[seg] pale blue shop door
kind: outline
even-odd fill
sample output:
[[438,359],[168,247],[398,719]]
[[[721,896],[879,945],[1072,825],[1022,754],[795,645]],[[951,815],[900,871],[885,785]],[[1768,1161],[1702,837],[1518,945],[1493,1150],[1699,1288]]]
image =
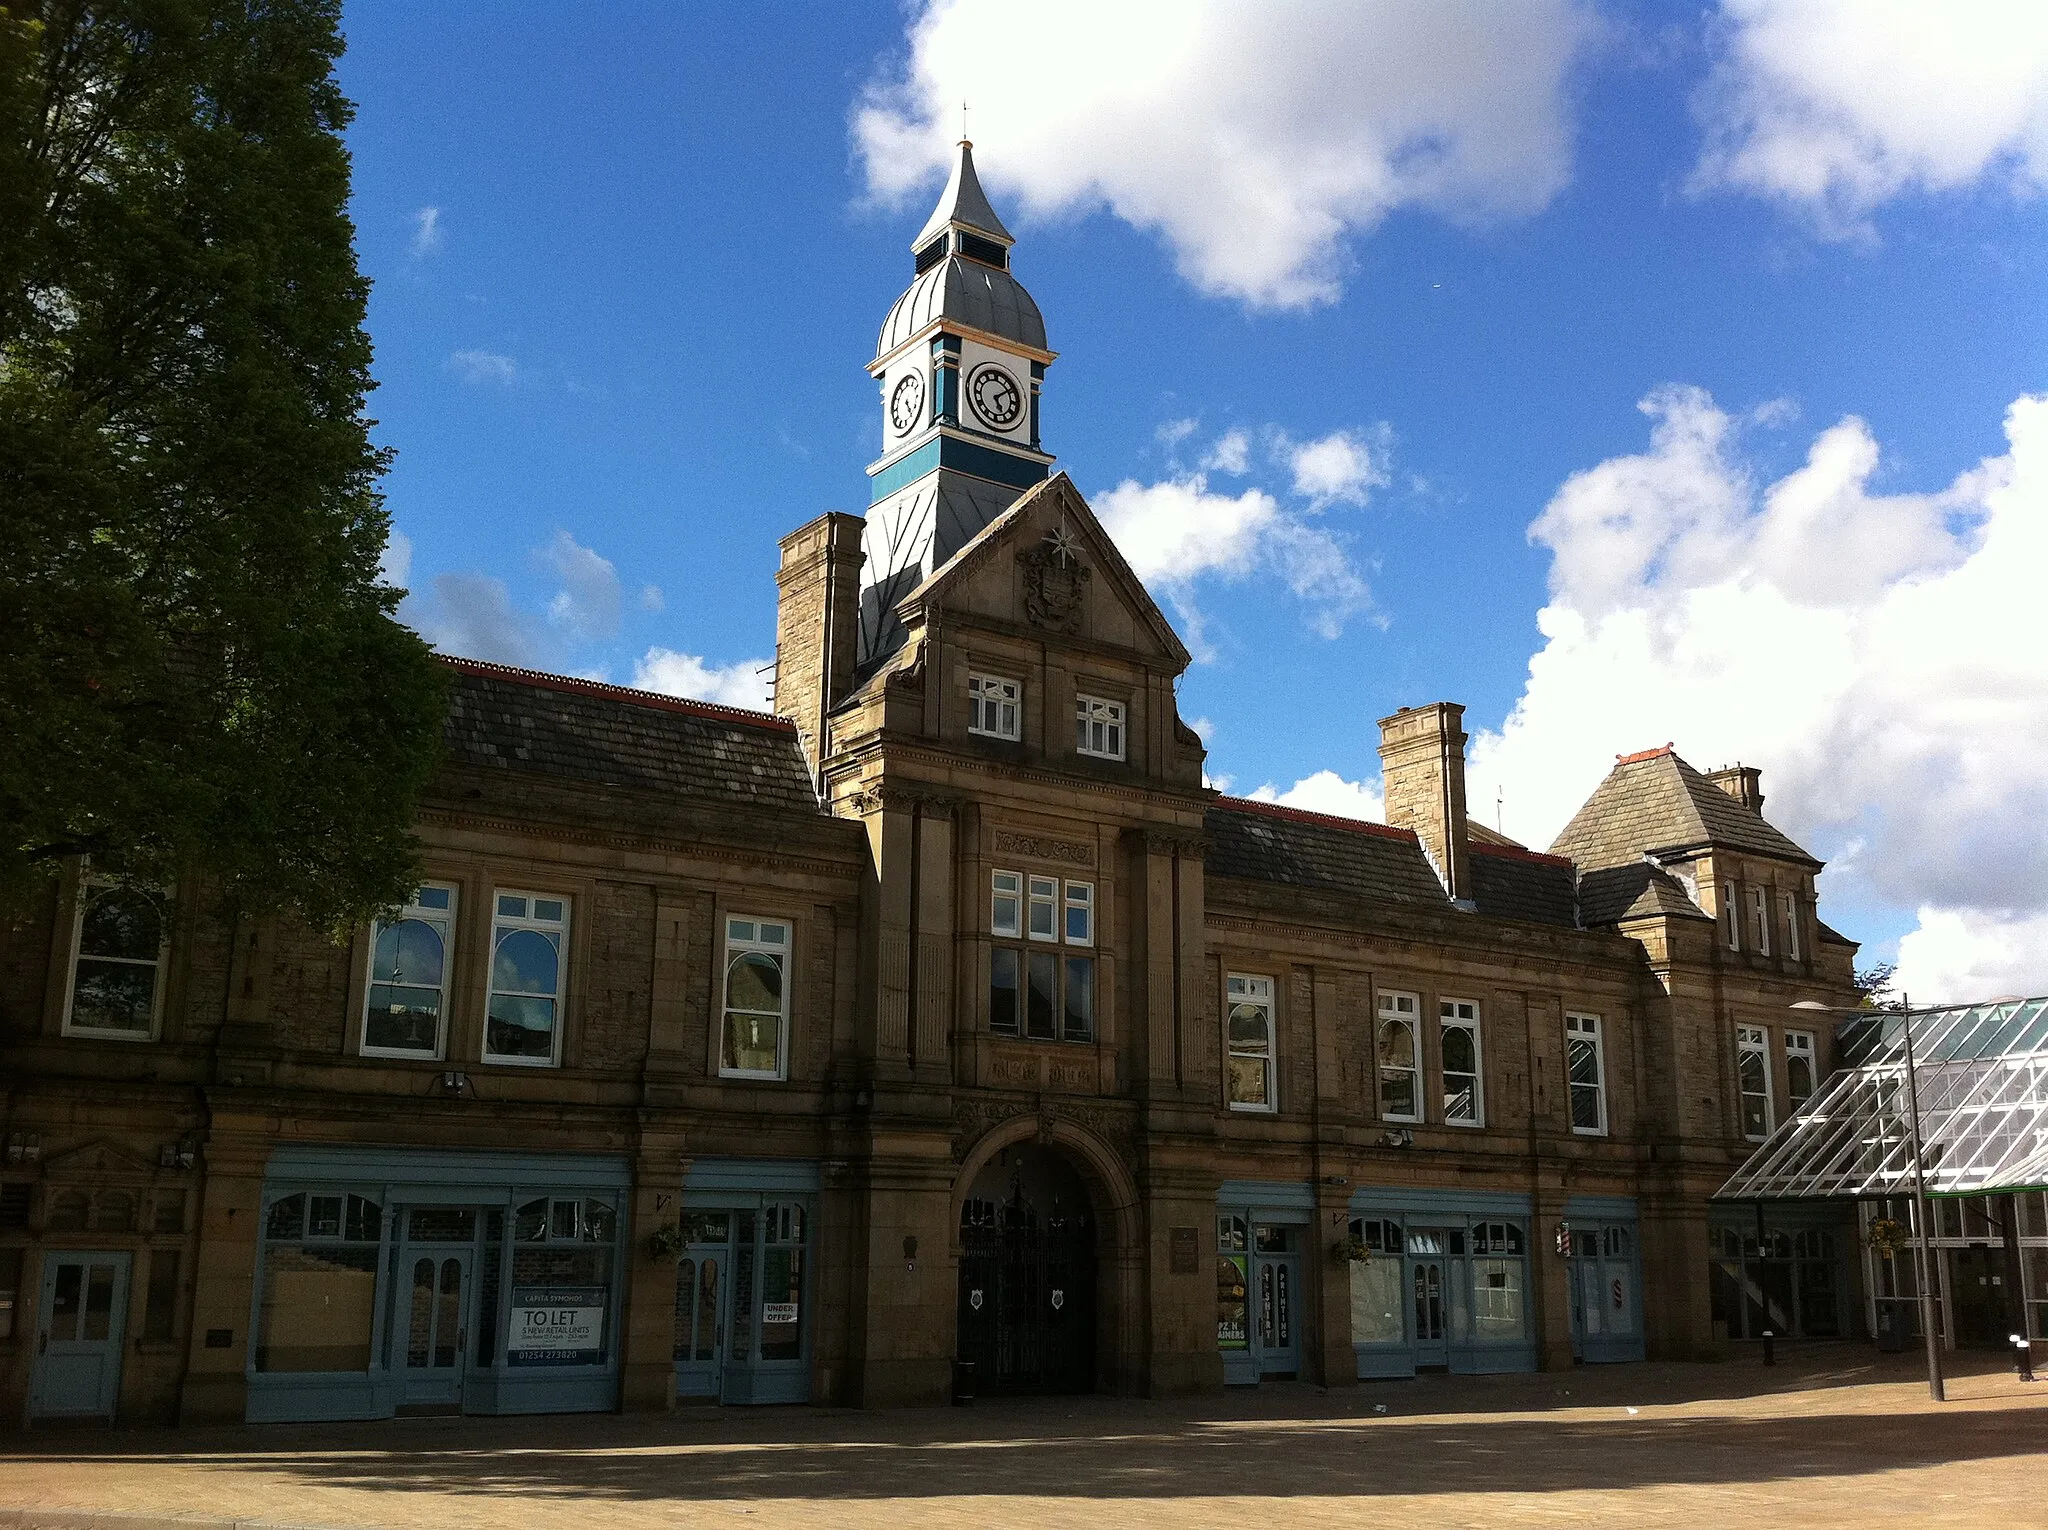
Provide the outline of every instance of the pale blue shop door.
[[113,1417],[119,1390],[130,1259],[124,1252],[68,1252],[46,1255],[39,1313],[36,1369],[30,1411],[37,1418]]

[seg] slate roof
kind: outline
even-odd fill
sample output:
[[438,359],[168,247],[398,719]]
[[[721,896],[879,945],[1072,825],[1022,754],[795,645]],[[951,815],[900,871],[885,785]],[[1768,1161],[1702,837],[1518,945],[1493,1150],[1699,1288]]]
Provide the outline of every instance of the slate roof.
[[1474,837],[1468,843],[1473,901],[1480,913],[1490,916],[1575,928],[1578,924],[1575,868],[1569,860]]
[[532,774],[588,784],[816,815],[820,811],[794,726],[774,716],[461,658],[447,658],[455,676],[444,733],[451,764]]
[[1550,846],[1552,853],[1569,857],[1583,870],[1638,864],[1644,854],[1713,848],[1732,849],[1800,863],[1818,870],[1822,864],[1765,820],[1714,785],[1667,747],[1618,758],[1615,767]]
[[1639,859],[1634,864],[1593,869],[1580,874],[1578,896],[1580,918],[1587,929],[1614,925],[1626,919],[1659,915],[1700,919],[1711,919],[1693,902],[1681,882],[1670,873]]
[[1210,844],[1204,867],[1209,875],[1348,893],[1365,897],[1448,907],[1442,888],[1414,833],[1371,822],[1338,818],[1243,799],[1223,798],[1208,809],[1205,825]]

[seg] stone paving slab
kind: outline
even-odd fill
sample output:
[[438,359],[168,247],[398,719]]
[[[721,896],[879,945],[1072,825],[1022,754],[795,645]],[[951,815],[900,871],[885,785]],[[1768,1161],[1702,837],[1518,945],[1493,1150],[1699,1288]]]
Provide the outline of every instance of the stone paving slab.
[[1946,1405],[1931,1402],[1913,1356],[1880,1357],[1848,1344],[1798,1347],[1768,1370],[1751,1357],[1721,1365],[1608,1367],[1545,1376],[1432,1378],[1327,1390],[1295,1383],[1178,1402],[1083,1397],[989,1402],[954,1410],[686,1409],[669,1416],[410,1419],[363,1424],[33,1432],[0,1440],[0,1530],[280,1530],[284,1527],[493,1530],[548,1521],[599,1530],[734,1524],[889,1530],[996,1525],[1187,1530],[1197,1526],[1507,1526],[1734,1525],[1768,1514],[1772,1530],[1812,1526],[2048,1526],[2048,1382],[2026,1387],[1987,1357],[1962,1357]]

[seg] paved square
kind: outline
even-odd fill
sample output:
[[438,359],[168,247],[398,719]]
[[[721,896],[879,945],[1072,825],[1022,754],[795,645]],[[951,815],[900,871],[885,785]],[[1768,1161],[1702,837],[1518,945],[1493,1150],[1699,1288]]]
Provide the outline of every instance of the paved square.
[[[369,1424],[91,1432],[40,1430],[0,1445],[0,1509],[122,1511],[215,1523],[239,1519],[304,1525],[505,1527],[552,1522],[599,1530],[703,1524],[820,1527],[1035,1526],[1266,1526],[1743,1525],[2048,1525],[2048,1382],[2026,1387],[1988,1355],[1960,1357],[1945,1407],[1928,1400],[1915,1355],[1879,1357],[1852,1345],[1811,1345],[1768,1370],[1752,1354],[1723,1365],[1637,1365],[1536,1376],[1420,1379],[1324,1392],[1305,1383],[1170,1404],[1093,1397],[981,1403],[969,1409],[867,1413],[818,1409],[689,1409],[673,1416],[411,1419]],[[0,1524],[82,1523],[28,1513]]]

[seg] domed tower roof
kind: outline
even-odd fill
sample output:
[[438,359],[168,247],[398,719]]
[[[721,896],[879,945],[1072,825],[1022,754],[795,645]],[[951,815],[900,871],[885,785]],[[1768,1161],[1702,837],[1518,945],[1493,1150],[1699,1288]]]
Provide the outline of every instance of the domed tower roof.
[[962,139],[953,172],[927,224],[912,243],[917,274],[911,286],[894,302],[879,333],[876,361],[941,319],[1040,351],[1047,350],[1044,322],[1035,301],[1009,271],[1009,250],[1015,242],[988,201],[974,168],[971,143]]

